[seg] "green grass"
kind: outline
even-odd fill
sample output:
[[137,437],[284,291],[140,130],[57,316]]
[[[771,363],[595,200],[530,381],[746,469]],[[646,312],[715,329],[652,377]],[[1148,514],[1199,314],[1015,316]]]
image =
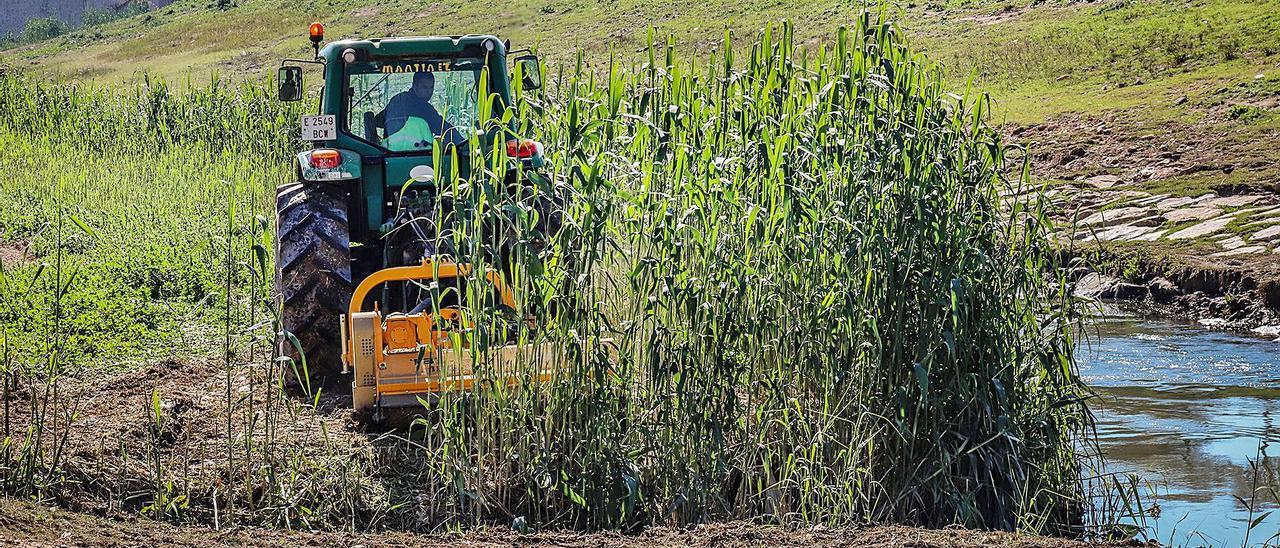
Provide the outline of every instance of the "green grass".
[[[263,77],[285,56],[303,57],[311,50],[305,36],[307,24],[315,19],[327,23],[327,38],[398,36],[437,34],[493,33],[509,39],[520,47],[538,46],[548,59],[569,63],[579,49],[597,64],[614,52],[631,58],[644,45],[639,30],[652,25],[708,55],[727,28],[750,32],[767,22],[790,18],[805,23],[806,38],[815,38],[834,24],[851,24],[858,10],[835,0],[804,4],[804,14],[796,14],[801,4],[792,0],[746,4],[725,1],[710,5],[676,2],[642,2],[638,0],[610,3],[556,0],[538,0],[499,4],[475,2],[429,6],[406,0],[379,2],[336,0],[300,3],[281,0],[245,0],[228,10],[212,9],[203,0],[183,0],[151,13],[11,52],[5,56],[19,66],[34,62],[41,70],[70,77],[112,82],[136,79],[146,72],[175,82],[192,75],[198,82],[214,72],[237,79]],[[714,23],[705,19],[705,13],[717,13]]]
[[[564,65],[547,95],[523,95],[517,112],[520,135],[534,135],[548,145],[550,166],[531,195],[506,196],[481,168],[472,182],[450,181],[461,225],[451,246],[474,265],[486,264],[484,220],[514,235],[512,284],[524,310],[541,310],[538,329],[516,322],[517,340],[550,343],[563,350],[556,379],[533,387],[480,384],[470,400],[446,398],[431,425],[408,442],[379,446],[383,466],[406,454],[412,471],[386,478],[386,499],[370,500],[367,454],[334,469],[245,445],[227,438],[227,464],[248,482],[214,494],[188,483],[159,456],[148,467],[148,515],[206,520],[211,501],[240,510],[224,520],[301,527],[506,527],[516,517],[533,527],[616,528],[734,519],[791,525],[887,522],[1069,532],[1087,501],[1080,478],[1090,421],[1073,361],[1076,306],[1046,276],[1054,256],[1043,200],[1012,212],[1000,206],[1000,191],[1029,184],[1024,176],[1007,179],[1006,145],[985,122],[989,104],[983,95],[950,96],[941,71],[907,47],[900,30],[869,16],[851,31],[822,27],[838,37],[801,49],[790,27],[771,28],[753,42],[708,57],[651,38],[638,58],[621,56],[602,73]],[[87,314],[122,304],[90,296],[108,282],[155,292],[151,301],[195,307],[209,296],[205,325],[227,320],[227,408],[254,404],[233,399],[229,379],[271,359],[243,367],[230,357],[235,345],[271,339],[270,307],[264,293],[270,190],[287,177],[295,112],[269,101],[261,88],[197,88],[178,96],[159,85],[94,90],[9,76],[0,82],[0,140],[19,151],[0,156],[5,194],[23,198],[0,206],[0,219],[15,219],[11,236],[31,241],[56,282],[37,287],[48,299],[3,315],[6,341],[24,351],[5,358],[5,370],[56,383],[42,360],[58,354],[81,326],[61,321],[38,325],[39,341],[17,337],[24,321],[67,317],[66,302],[85,294]],[[4,446],[0,482],[7,492],[42,498],[59,485],[58,461],[30,436]],[[555,185],[571,194],[563,231],[541,235],[525,203]],[[464,341],[479,353],[511,327],[492,311],[475,307],[476,333]],[[103,266],[105,272],[64,284],[74,265]],[[11,289],[40,267],[28,265],[0,276]],[[295,477],[315,477],[310,489],[296,494]],[[159,455],[155,446],[131,449],[136,455]],[[125,309],[126,325],[142,313]],[[504,172],[499,154],[490,172]]]
[[[287,136],[290,116],[258,90],[208,88],[178,98],[161,84],[116,91],[89,91],[57,86],[40,86],[10,77],[0,77],[0,108],[7,120],[0,137],[0,191],[8,198],[0,213],[0,241],[21,244],[33,261],[6,269],[6,285],[12,297],[30,284],[47,284],[59,250],[74,251],[61,266],[75,277],[65,295],[67,362],[101,365],[143,359],[178,341],[188,317],[198,317],[220,298],[219,228],[207,222],[224,208],[229,195],[242,202],[245,209],[260,210],[269,202],[272,188],[290,175],[284,152],[293,146]],[[27,347],[44,335],[42,328],[53,291],[27,292],[26,301],[0,316],[8,337]],[[247,185],[253,190],[244,196],[232,193],[232,184]],[[60,220],[67,229],[55,236]]]
[[1049,5],[1039,9],[1028,9],[1000,24],[970,23],[948,33],[951,44],[932,44],[931,53],[949,61],[954,59],[958,68],[976,67],[979,77],[994,84],[1011,87],[1032,84],[1049,84],[1069,79],[1070,83],[1098,83],[1122,87],[1233,61],[1263,59],[1280,53],[1280,17],[1277,2],[1237,2],[1226,0],[1205,0],[1178,5],[1131,0],[1096,4]]

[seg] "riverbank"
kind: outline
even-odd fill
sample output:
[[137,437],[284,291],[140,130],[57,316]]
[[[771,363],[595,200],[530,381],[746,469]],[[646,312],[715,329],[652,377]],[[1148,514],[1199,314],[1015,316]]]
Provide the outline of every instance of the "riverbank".
[[241,546],[248,547],[271,546],[415,546],[527,547],[538,546],[577,547],[656,547],[835,546],[954,548],[1001,546],[1025,548],[1082,548],[1090,546],[1125,546],[1130,544],[1093,544],[1054,538],[958,529],[934,530],[896,526],[843,529],[818,528],[794,530],[735,522],[678,529],[655,527],[638,534],[556,532],[525,534],[496,530],[461,533],[417,534],[395,532],[360,534],[287,531],[263,528],[240,528],[218,531],[202,527],[180,526],[144,520],[116,520],[8,499],[0,499],[0,545],[52,547],[89,546],[173,546],[178,547]]
[[[1208,327],[1246,332],[1277,338],[1280,334],[1280,173],[1275,172],[1275,149],[1257,144],[1275,141],[1277,125],[1239,117],[1240,104],[1280,97],[1280,77],[1204,81],[1172,90],[1173,96],[1127,110],[1058,116],[1042,122],[1004,127],[1007,138],[1029,147],[1031,171],[1045,192],[1010,196],[1011,200],[1043,197],[1051,201],[1061,257],[1072,290],[1078,297],[1120,300],[1145,313],[1201,322]],[[1170,118],[1167,109],[1179,110],[1183,116]]]
[[1116,301],[1136,314],[1192,321],[1208,328],[1229,330],[1280,340],[1280,275],[1274,271],[1280,268],[1280,258],[1267,261],[1215,261],[1213,256],[1198,256],[1194,254],[1153,256],[1151,250],[1130,248],[1122,250],[1093,247],[1077,255],[1067,255],[1065,275],[1073,294],[1080,298]]

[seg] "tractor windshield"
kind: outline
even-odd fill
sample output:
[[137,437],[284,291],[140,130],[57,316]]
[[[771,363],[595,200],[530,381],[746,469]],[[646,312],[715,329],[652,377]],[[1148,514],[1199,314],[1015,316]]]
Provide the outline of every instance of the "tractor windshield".
[[351,134],[393,152],[430,151],[436,138],[444,143],[463,144],[476,129],[477,84],[485,63],[479,58],[451,58],[428,60],[403,60],[355,65],[349,71],[346,127]]

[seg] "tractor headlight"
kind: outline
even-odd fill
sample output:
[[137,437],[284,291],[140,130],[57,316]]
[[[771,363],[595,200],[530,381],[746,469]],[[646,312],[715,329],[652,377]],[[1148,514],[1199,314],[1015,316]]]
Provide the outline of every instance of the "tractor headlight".
[[342,54],[342,58],[347,64],[351,64],[355,63],[357,59],[357,55],[355,49],[349,48],[344,50]]

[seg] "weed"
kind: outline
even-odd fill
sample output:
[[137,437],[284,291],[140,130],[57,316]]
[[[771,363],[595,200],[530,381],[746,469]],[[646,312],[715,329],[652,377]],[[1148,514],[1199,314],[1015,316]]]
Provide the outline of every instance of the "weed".
[[1269,115],[1269,111],[1263,108],[1251,105],[1233,105],[1230,110],[1228,116],[1232,119],[1247,124],[1254,123],[1263,120]]

